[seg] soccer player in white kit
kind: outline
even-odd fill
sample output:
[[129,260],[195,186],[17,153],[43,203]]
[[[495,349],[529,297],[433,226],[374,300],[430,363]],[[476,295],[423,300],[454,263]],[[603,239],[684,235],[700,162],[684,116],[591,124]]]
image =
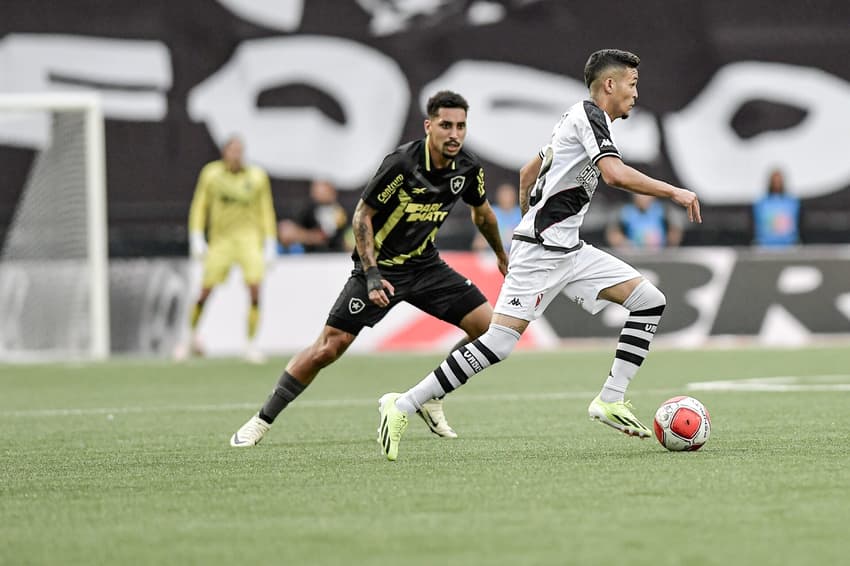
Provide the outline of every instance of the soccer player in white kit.
[[613,301],[631,311],[620,335],[612,367],[599,395],[590,402],[588,416],[629,435],[644,438],[651,436],[650,430],[633,414],[631,403],[625,400],[625,391],[647,354],[667,301],[663,293],[625,262],[580,240],[579,230],[601,175],[606,184],[635,193],[667,198],[686,209],[690,222],[701,222],[699,200],[693,192],[650,177],[623,163],[609,128],[613,120],[628,117],[639,96],[637,90],[639,57],[626,51],[607,49],[592,53],[585,66],[584,74],[591,98],[578,102],[568,109],[555,126],[549,143],[520,170],[520,203],[524,216],[514,232],[507,273],[487,332],[475,340],[453,351],[444,362],[404,394],[387,393],[379,401],[380,418],[378,441],[389,461],[397,458],[399,441],[407,425],[408,415],[414,414],[425,401],[444,396],[464,384],[471,376],[508,357],[530,322],[541,315],[556,295],[563,293],[593,315]]

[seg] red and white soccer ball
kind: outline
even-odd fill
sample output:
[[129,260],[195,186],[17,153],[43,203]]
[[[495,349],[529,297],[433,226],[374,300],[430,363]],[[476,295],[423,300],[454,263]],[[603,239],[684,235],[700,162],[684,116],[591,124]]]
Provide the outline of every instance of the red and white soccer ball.
[[654,433],[661,445],[671,451],[692,451],[697,450],[705,444],[709,437],[711,428],[709,412],[700,401],[688,396],[678,396],[667,400],[657,410],[654,420]]

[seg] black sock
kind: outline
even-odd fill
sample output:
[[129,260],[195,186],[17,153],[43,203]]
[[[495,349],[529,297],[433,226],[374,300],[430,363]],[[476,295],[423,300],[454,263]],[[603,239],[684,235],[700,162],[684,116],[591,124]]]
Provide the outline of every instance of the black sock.
[[271,425],[282,410],[307,388],[285,370],[273,391],[259,412],[259,418]]

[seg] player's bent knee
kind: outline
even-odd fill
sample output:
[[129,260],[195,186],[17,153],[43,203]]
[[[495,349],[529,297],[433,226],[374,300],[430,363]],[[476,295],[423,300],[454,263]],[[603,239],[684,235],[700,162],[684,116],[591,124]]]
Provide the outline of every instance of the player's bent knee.
[[658,300],[660,301],[660,305],[662,306],[666,306],[667,302],[666,295],[661,291],[659,289],[655,288],[655,292],[656,290],[658,294]]
[[501,325],[491,324],[487,332],[474,342],[473,345],[480,344],[490,355],[485,354],[491,365],[507,358],[511,354],[519,340],[520,334],[514,330]]
[[647,281],[647,287],[645,291],[647,295],[646,301],[647,305],[656,306],[666,306],[667,302],[666,297],[663,292],[651,283]]
[[353,341],[354,336],[347,333],[336,332],[329,335],[323,335],[314,345],[312,352],[312,360],[314,364],[320,367],[324,367],[336,361],[347,349]]
[[655,308],[662,308],[666,306],[666,296],[657,287],[647,280],[642,280],[622,305],[632,312]]
[[479,305],[466,313],[457,325],[465,332],[470,339],[475,339],[481,336],[488,330],[492,316],[492,308],[488,302]]

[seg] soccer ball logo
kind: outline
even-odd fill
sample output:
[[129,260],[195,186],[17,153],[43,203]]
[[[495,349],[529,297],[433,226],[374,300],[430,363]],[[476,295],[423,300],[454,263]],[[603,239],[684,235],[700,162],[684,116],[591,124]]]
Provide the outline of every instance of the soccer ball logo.
[[671,451],[694,451],[702,447],[709,438],[711,426],[709,413],[702,403],[692,397],[684,396],[678,396],[667,400],[660,406],[655,415],[654,422],[654,433],[661,445]]

